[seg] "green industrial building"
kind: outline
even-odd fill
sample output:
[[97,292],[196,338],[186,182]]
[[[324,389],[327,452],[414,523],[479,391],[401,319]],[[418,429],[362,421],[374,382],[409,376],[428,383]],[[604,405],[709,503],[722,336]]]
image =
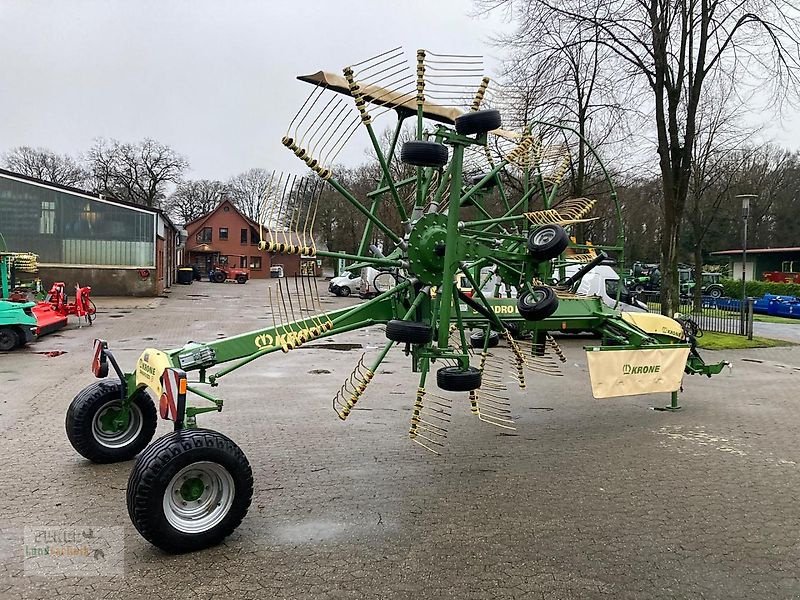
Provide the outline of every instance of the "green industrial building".
[[93,295],[129,295],[144,296],[157,295],[172,284],[182,254],[179,232],[164,213],[157,209],[120,201],[87,191],[56,184],[0,169],[0,230],[10,250],[36,253],[39,257],[40,277],[46,287],[54,281],[64,281],[70,290],[77,283],[91,286]]

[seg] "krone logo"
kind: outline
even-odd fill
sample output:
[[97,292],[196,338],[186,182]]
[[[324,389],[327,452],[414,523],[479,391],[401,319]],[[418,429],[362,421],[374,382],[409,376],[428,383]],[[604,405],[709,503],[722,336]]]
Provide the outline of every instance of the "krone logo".
[[633,366],[629,364],[623,364],[623,374],[626,375],[649,374],[654,373],[660,373],[660,365],[651,365]]

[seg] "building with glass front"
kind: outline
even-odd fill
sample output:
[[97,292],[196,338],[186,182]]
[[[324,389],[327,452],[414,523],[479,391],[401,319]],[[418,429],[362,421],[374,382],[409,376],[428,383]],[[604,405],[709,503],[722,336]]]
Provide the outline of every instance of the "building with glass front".
[[111,199],[89,192],[36,179],[0,169],[0,230],[10,251],[35,252],[39,257],[40,277],[47,288],[55,281],[64,281],[69,291],[77,283],[91,286],[93,295],[157,295],[172,284],[180,258],[179,231],[160,210]]

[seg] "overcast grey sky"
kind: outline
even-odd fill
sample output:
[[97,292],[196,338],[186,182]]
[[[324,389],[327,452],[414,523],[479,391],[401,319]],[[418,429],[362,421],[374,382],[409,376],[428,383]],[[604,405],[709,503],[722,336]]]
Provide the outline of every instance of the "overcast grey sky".
[[[492,33],[504,26],[500,18],[470,18],[470,0],[367,0],[362,2],[335,0],[0,0],[0,59],[2,82],[0,89],[0,153],[19,145],[44,146],[60,153],[82,153],[98,135],[133,142],[148,136],[168,144],[187,156],[193,166],[189,178],[225,178],[252,167],[304,172],[303,164],[279,143],[282,134],[311,88],[294,77],[322,69],[341,73],[342,67],[399,45],[410,51],[423,47],[439,53],[483,54],[490,66],[497,51],[488,41]],[[354,146],[341,156],[347,162],[361,162],[364,149]]]
[[[508,26],[497,14],[488,18],[471,17],[471,0],[327,0],[0,0],[0,153],[19,145],[44,146],[60,153],[82,153],[98,135],[133,142],[148,136],[170,145],[188,157],[192,166],[189,178],[226,178],[254,166],[303,173],[306,167],[278,141],[312,87],[294,78],[322,69],[339,73],[342,67],[400,45],[410,52],[422,47],[438,53],[484,54],[489,75],[494,71],[501,51],[490,44],[491,35]],[[782,123],[774,119],[762,135],[794,149],[800,147],[800,118],[787,116]],[[347,164],[363,162],[365,144],[356,138],[339,158]],[[760,122],[765,116],[757,113],[751,120]]]

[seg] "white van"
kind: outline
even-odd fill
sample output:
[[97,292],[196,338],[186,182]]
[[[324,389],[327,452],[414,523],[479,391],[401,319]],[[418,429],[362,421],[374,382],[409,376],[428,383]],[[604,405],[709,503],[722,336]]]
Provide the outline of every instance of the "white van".
[[338,296],[348,296],[360,290],[361,284],[361,277],[353,274],[349,271],[344,271],[342,274],[331,279],[329,285],[329,292],[330,292]]
[[[627,312],[647,312],[647,306],[633,293],[625,286],[617,272],[611,266],[602,264],[596,266],[582,277],[577,287],[572,287],[578,295],[593,296],[599,296],[608,307]],[[565,269],[565,274],[568,278],[579,271],[581,264],[570,264]],[[621,285],[619,303],[617,303],[617,292]]]

